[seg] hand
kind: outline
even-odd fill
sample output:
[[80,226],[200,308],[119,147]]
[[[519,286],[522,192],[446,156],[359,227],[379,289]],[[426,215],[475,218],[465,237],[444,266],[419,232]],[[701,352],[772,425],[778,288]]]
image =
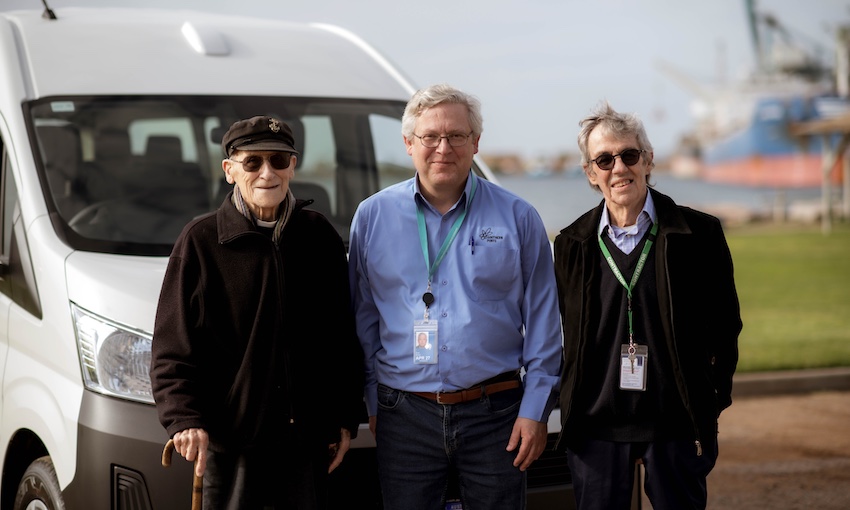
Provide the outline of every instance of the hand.
[[533,420],[526,418],[518,417],[515,422],[509,442],[507,447],[507,451],[514,451],[519,445],[519,450],[515,459],[513,465],[523,471],[527,470],[530,466],[542,453],[545,448],[547,439],[547,423]]
[[176,450],[188,461],[193,462],[197,459],[195,466],[195,476],[202,477],[205,470],[206,458],[206,454],[209,442],[208,434],[204,429],[194,428],[183,430],[175,434],[172,439]]
[[328,470],[328,474],[336,469],[341,463],[344,456],[350,447],[351,438],[349,430],[341,427],[341,439],[339,443],[334,443],[329,445],[329,453],[331,460]]

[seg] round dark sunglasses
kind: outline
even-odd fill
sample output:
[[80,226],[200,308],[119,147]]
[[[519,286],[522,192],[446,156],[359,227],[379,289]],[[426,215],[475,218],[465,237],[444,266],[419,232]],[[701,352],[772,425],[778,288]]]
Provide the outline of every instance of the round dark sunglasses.
[[595,164],[602,170],[607,171],[613,169],[616,157],[620,157],[623,163],[628,166],[633,166],[640,160],[641,154],[646,150],[638,149],[627,149],[618,154],[604,153],[590,161]]
[[266,158],[255,155],[249,156],[240,161],[239,160],[231,159],[230,160],[236,163],[242,164],[245,170],[249,172],[254,172],[259,170],[263,165],[265,160],[267,159],[272,167],[277,170],[282,170],[286,169],[290,166],[291,154],[286,152],[276,153]]

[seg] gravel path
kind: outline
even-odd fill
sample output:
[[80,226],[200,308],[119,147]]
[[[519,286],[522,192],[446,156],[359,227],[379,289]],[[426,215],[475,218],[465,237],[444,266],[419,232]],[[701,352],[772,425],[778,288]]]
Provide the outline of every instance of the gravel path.
[[[850,510],[850,392],[835,391],[803,395],[751,397],[739,398],[720,416],[719,460],[708,480],[708,510]],[[652,508],[644,496],[643,510]]]

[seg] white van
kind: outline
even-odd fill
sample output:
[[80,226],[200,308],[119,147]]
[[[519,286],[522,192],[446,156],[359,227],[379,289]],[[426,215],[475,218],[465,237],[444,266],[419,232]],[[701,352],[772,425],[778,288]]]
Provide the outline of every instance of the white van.
[[[359,201],[380,189],[414,174],[400,136],[400,117],[414,87],[376,52],[353,34],[335,27],[181,11],[67,8],[55,11],[14,11],[0,13],[0,336],[0,509],[168,510],[188,506],[191,492],[191,465],[178,458],[167,470],[159,462],[167,437],[157,418],[148,377],[151,335],[160,286],[172,244],[188,220],[219,207],[227,190],[221,169],[220,129],[236,120],[260,114],[276,115],[292,124],[301,155],[292,188],[296,196],[315,200],[313,207],[325,214],[347,240],[350,219]],[[372,436],[364,425],[352,451],[334,477],[336,506],[378,507]],[[569,476],[562,457],[548,452],[530,472],[530,501],[568,503]],[[479,160],[474,171],[486,179],[494,178]],[[549,425],[553,438],[559,427],[556,411]]]

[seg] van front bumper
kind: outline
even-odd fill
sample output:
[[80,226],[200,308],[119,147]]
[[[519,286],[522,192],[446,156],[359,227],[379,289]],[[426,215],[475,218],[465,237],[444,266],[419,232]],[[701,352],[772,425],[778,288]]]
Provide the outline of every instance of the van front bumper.
[[[166,468],[161,465],[162,450],[169,437],[160,423],[154,406],[101,395],[90,391],[84,391],[79,420],[76,477],[63,491],[67,510],[183,510],[191,505],[192,481],[192,465],[175,453],[171,467]],[[352,505],[370,508],[381,508],[374,443],[368,428],[364,423],[341,466],[330,476],[329,509],[346,508]],[[528,510],[552,508],[570,509],[574,507],[571,480],[564,455],[553,450],[556,434],[550,434],[546,451],[530,468],[528,476]]]
[[161,465],[162,450],[169,437],[158,420],[156,409],[153,405],[138,403],[84,391],[79,419],[76,472],[75,478],[63,491],[66,509],[113,510],[181,510],[191,506],[192,482],[192,465],[176,453],[171,466],[166,468]]

